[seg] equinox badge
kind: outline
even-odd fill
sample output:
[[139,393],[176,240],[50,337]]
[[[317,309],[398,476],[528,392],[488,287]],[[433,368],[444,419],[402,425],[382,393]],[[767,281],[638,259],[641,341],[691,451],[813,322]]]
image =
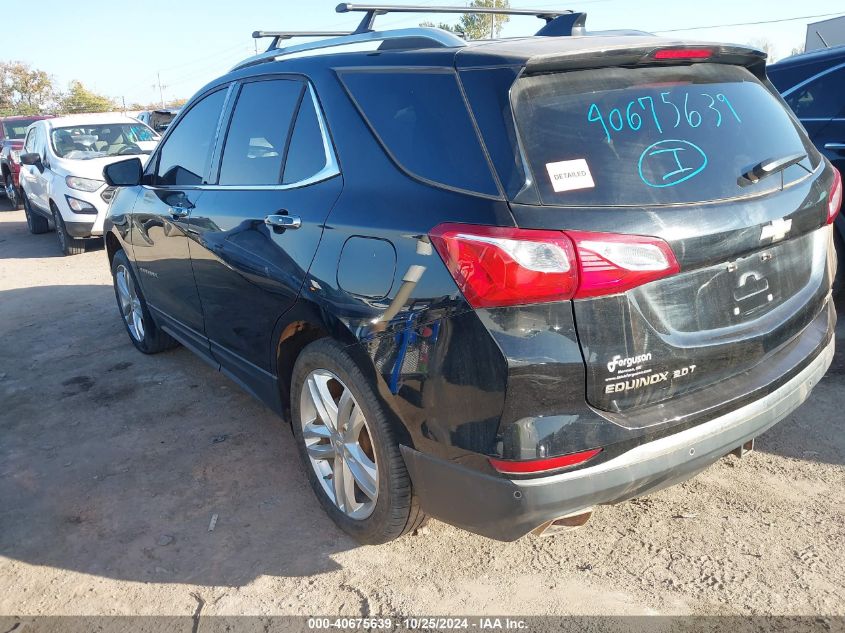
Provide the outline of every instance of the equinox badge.
[[771,239],[773,243],[784,239],[791,229],[792,223],[792,219],[785,219],[781,218],[773,221],[769,224],[762,227],[760,239],[762,241],[769,239]]

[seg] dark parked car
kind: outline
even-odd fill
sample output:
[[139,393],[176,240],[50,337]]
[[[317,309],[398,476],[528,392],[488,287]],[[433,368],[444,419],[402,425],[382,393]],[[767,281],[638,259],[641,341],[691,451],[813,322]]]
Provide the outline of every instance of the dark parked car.
[[[768,66],[767,73],[771,81],[781,93],[805,128],[810,138],[822,154],[827,157],[840,172],[845,168],[845,45],[832,48],[819,50],[791,57]],[[845,216],[840,215],[835,222],[834,237],[840,262],[845,258]],[[840,265],[835,285],[837,295],[845,294],[845,273]]]
[[2,180],[3,192],[13,209],[19,209],[22,205],[22,201],[19,178],[21,164],[20,155],[27,128],[35,121],[51,117],[47,115],[35,115],[33,116],[20,116],[0,117],[0,176]]
[[499,540],[581,525],[598,504],[617,503],[687,479],[721,457],[750,449],[752,440],[797,408],[833,359],[835,311],[829,295],[836,257],[828,245],[843,191],[839,175],[814,147],[766,82],[764,54],[745,48],[624,34],[583,34],[583,14],[536,12],[549,23],[534,37],[470,43],[434,27],[373,33],[371,7],[357,33],[279,50],[277,43],[202,89],[181,112],[144,168],[135,158],[105,168],[108,183],[119,187],[107,220],[106,243],[120,309],[133,344],[146,354],[183,344],[290,420],[305,469],[321,505],[340,527],[365,543],[385,542],[419,526],[427,515]]

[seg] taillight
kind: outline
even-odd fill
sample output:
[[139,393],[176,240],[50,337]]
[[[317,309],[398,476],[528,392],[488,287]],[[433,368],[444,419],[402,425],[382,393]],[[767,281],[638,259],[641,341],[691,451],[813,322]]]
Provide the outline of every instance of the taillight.
[[679,272],[680,268],[669,245],[664,241],[658,238],[644,236],[569,231],[565,233],[574,241],[579,260],[580,283],[574,298],[584,298],[619,293],[669,275]]
[[577,269],[572,242],[562,232],[451,224],[440,224],[431,233],[431,239],[468,302],[475,308],[547,302],[571,299],[577,287]]
[[542,459],[518,461],[505,460],[489,457],[490,464],[499,472],[503,474],[538,474],[584,463],[601,453],[602,449],[598,448],[571,454]]
[[555,231],[453,224],[441,224],[431,231],[431,240],[470,305],[476,308],[542,303],[620,293],[635,287],[678,272],[680,268],[669,245],[661,239],[652,237],[571,231]]
[[843,186],[840,172],[835,168],[833,168],[834,176],[834,181],[831,187],[828,204],[828,216],[827,223],[829,224],[833,223],[841,208],[843,196]]
[[652,53],[652,59],[665,61],[670,60],[695,60],[708,59],[713,56],[713,50],[708,48],[666,48],[657,50]]

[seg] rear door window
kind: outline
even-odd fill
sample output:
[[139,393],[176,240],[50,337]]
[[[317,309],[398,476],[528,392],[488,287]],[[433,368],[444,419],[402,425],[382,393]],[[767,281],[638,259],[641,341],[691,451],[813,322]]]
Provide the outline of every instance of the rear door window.
[[343,83],[361,113],[387,152],[399,166],[412,175],[431,182],[453,188],[495,196],[500,195],[492,175],[453,71],[420,71],[403,69],[394,71],[345,71],[340,74]]
[[284,169],[283,184],[293,184],[303,182],[319,173],[327,165],[326,147],[313,99],[307,90],[302,99],[292,133]]
[[276,185],[281,183],[283,162],[290,135],[291,122],[305,91],[304,83],[296,80],[274,79],[243,84],[239,95],[226,139],[219,179],[220,185]]
[[[528,76],[517,82],[513,97],[518,130],[543,204],[567,206],[647,205],[688,203],[747,196],[780,188],[783,184],[807,176],[818,163],[818,154],[790,117],[780,101],[745,68],[705,63],[679,67],[617,68]],[[800,153],[809,155],[800,164],[753,184],[739,178],[761,161]]]

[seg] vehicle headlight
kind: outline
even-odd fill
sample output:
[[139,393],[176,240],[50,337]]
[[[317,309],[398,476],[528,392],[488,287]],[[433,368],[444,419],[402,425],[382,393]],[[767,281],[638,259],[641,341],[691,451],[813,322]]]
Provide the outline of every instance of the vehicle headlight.
[[74,213],[83,214],[97,214],[97,209],[92,204],[66,195],[65,197],[70,208]]
[[106,183],[100,180],[90,179],[73,176],[67,176],[65,180],[68,187],[72,189],[87,192],[93,192],[97,190]]
[[20,164],[20,151],[18,150],[11,150],[10,153],[10,158],[13,163]]

